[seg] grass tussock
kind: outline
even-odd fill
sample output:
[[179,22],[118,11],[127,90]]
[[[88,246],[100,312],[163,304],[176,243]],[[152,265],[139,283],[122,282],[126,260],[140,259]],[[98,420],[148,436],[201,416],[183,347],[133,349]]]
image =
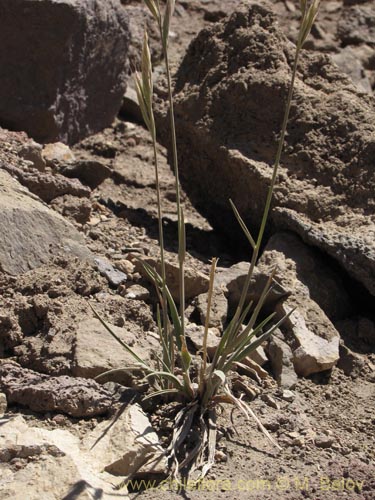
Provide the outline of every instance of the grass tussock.
[[[197,470],[197,479],[203,479],[214,463],[216,444],[216,422],[217,408],[224,404],[232,405],[243,413],[246,418],[255,420],[260,428],[276,447],[279,447],[262,425],[248,404],[236,397],[231,390],[229,376],[232,369],[259,346],[264,343],[288,316],[275,323],[273,313],[260,322],[259,317],[266,299],[272,288],[274,273],[271,274],[257,303],[246,303],[246,299],[263,240],[284,143],[300,53],[317,16],[320,0],[300,0],[301,21],[291,80],[278,147],[263,215],[257,236],[253,237],[233,203],[229,200],[236,218],[251,246],[252,255],[249,269],[235,313],[222,335],[213,358],[209,359],[207,352],[207,339],[217,260],[212,258],[204,335],[198,370],[192,363],[192,356],[188,350],[185,329],[185,304],[184,271],[186,248],[184,213],[181,203],[177,147],[173,103],[173,87],[168,54],[169,32],[176,0],[167,0],[163,10],[158,0],[143,0],[159,28],[167,79],[173,165],[175,178],[176,206],[178,220],[179,308],[171,296],[166,278],[163,226],[163,209],[161,201],[157,149],[157,134],[153,109],[153,76],[147,32],[144,35],[141,72],[135,74],[135,85],[144,121],[151,135],[153,145],[157,199],[161,270],[160,274],[148,264],[143,263],[144,269],[155,285],[158,295],[157,320],[160,344],[160,353],[154,366],[149,365],[118,337],[94,309],[95,314],[107,330],[134,358],[134,367],[144,371],[145,377],[152,389],[146,398],[162,397],[185,401],[174,422],[174,428],[167,454],[169,461],[169,473],[176,478],[182,473],[187,474]],[[194,447],[186,446],[186,441],[193,428],[197,432]]]

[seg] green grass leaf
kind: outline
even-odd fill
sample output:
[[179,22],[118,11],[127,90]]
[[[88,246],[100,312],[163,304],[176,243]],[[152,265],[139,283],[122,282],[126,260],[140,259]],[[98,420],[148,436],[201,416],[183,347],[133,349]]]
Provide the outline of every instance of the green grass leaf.
[[241,217],[235,205],[231,199],[229,199],[232,209],[237,220],[245,235],[253,249],[255,249],[256,245],[255,241],[251,235],[245,223]]

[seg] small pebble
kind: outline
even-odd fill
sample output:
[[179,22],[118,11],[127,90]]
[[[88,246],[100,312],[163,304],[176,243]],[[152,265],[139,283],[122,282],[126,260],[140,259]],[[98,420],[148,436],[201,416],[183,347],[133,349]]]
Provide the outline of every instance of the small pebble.
[[125,294],[125,297],[128,298],[135,300],[140,300],[147,301],[150,297],[150,292],[145,288],[140,285],[133,285],[129,287],[128,287]]
[[217,450],[215,454],[215,461],[218,462],[227,462],[228,458],[226,454],[223,451]]
[[317,447],[325,449],[330,448],[335,441],[334,437],[325,435],[319,435],[315,437],[315,444]]
[[288,402],[292,402],[295,398],[295,393],[289,390],[284,390],[282,393],[281,398],[286,401]]
[[275,399],[271,396],[267,394],[263,394],[265,395],[262,395],[262,400],[269,406],[275,409],[280,409],[280,406]]

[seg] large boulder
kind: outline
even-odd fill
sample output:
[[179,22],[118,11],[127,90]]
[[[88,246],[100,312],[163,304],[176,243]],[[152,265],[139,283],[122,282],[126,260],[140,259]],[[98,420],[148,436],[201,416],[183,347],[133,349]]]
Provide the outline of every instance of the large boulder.
[[110,393],[94,381],[81,378],[75,378],[67,376],[53,377],[26,369],[14,362],[5,360],[0,363],[0,388],[6,395],[8,402],[23,405],[37,412],[59,411],[74,417],[92,417],[108,413],[113,403]]
[[[32,421],[28,423],[22,416],[18,415],[3,422],[0,428],[0,460],[1,464],[0,489],[0,497],[4,500],[23,500],[26,496],[28,500],[53,500],[70,499],[89,500],[97,497],[103,500],[111,500],[113,496],[113,483],[121,478],[115,478],[111,474],[98,470],[95,451],[86,450],[81,445],[80,435],[64,429],[48,429],[32,425]],[[118,498],[123,499],[128,498],[127,494],[117,494]],[[105,421],[101,424],[109,425],[109,421]]]
[[0,231],[1,235],[0,254],[0,270],[9,274],[16,275],[37,267],[51,260],[58,252],[68,255],[74,254],[83,258],[90,258],[90,253],[84,243],[84,238],[74,227],[61,216],[49,208],[22,186],[5,171],[0,170]]
[[120,108],[126,81],[126,64],[129,40],[128,18],[119,0],[2,0],[0,9],[0,123],[7,128],[26,131],[39,142],[52,142],[57,140],[72,143],[111,124]]
[[116,476],[128,476],[143,472],[151,475],[164,474],[166,470],[166,460],[157,435],[148,418],[139,405],[133,404],[121,408],[110,423],[105,420],[99,423],[83,440],[83,448],[91,451],[93,466],[99,471],[105,471]]
[[[228,203],[231,198],[254,233],[259,227],[272,171],[290,80],[295,47],[279,30],[275,16],[264,6],[253,4],[233,13],[230,17],[203,30],[192,43],[177,73],[175,86],[176,102],[175,106],[181,176],[184,187],[194,204],[206,215],[214,226],[224,231],[231,237],[236,236],[237,225]],[[273,203],[269,230],[284,228],[298,233],[306,242],[319,247],[334,258],[355,278],[361,282],[375,296],[375,199],[375,120],[374,99],[358,91],[330,60],[327,56],[304,51],[299,65],[286,142]],[[159,132],[164,143],[169,144],[168,105],[163,101],[158,107]]]

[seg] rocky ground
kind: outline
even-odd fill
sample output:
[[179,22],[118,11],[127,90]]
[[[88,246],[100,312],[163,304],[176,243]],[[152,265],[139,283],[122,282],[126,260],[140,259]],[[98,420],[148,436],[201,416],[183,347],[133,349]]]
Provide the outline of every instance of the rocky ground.
[[[155,318],[156,296],[137,259],[158,263],[157,214],[153,160],[149,135],[141,124],[130,83],[119,114],[110,127],[69,147],[60,143],[40,145],[23,133],[0,129],[0,297],[0,497],[5,499],[142,498],[217,498],[250,499],[375,500],[375,402],[374,227],[373,168],[375,61],[375,10],[371,1],[325,1],[308,46],[308,61],[327,53],[352,82],[335,69],[319,74],[320,82],[303,73],[300,79],[317,102],[316,127],[308,128],[309,143],[296,155],[292,129],[277,203],[297,213],[294,224],[275,218],[255,274],[249,299],[255,298],[275,262],[278,266],[277,284],[264,309],[282,313],[297,306],[294,317],[233,376],[234,391],[243,395],[283,450],[277,451],[253,423],[225,407],[219,419],[219,441],[215,466],[199,490],[178,491],[177,483],[162,480],[166,465],[161,461],[141,470],[139,478],[157,482],[125,488],[123,481],[153,457],[168,441],[174,407],[140,405],[141,394],[147,389],[136,375],[122,372],[95,382],[94,377],[132,362],[95,318],[88,304],[92,304],[141,357],[151,360],[158,347]],[[225,232],[185,180],[183,196],[187,227],[187,309],[189,345],[193,353],[200,349],[210,258],[220,256],[210,334],[210,347],[214,349],[221,332],[238,299],[238,291],[247,269],[247,249],[230,229],[236,225],[233,219]],[[194,0],[178,3],[171,35],[173,68],[183,74],[186,93],[179,86],[178,111],[186,116],[186,136],[192,132],[195,118],[185,100],[197,75],[186,70],[196,63],[189,43],[203,27],[223,37],[216,24],[241,6],[239,1]],[[165,135],[161,131],[160,162],[169,281],[172,293],[177,295],[176,226],[174,178],[169,167]],[[347,131],[343,105],[339,113],[341,130],[327,124],[326,133],[333,133],[328,152],[310,153],[319,136],[319,104],[329,92],[325,78],[340,83],[346,102],[357,106]],[[130,68],[137,65],[143,24],[153,25],[138,1],[121,0],[129,17],[133,40],[129,50]],[[312,175],[321,177],[326,196],[318,207],[317,196],[304,206],[301,174],[292,163],[307,157],[315,170],[309,173],[309,193],[314,192]],[[297,2],[273,0],[272,7],[288,40],[295,40],[298,19]],[[363,142],[349,173],[341,167],[346,157],[332,146],[339,131]],[[266,179],[267,152],[242,150],[243,137],[234,145],[253,161],[257,179]],[[229,135],[217,124],[211,130],[214,141],[223,139],[233,165],[246,164],[236,155]],[[163,73],[155,32],[151,32],[159,97],[163,95]],[[323,166],[328,157],[338,170],[330,184]],[[217,116],[210,107],[217,97],[213,90],[204,119]],[[181,140],[183,170],[190,153],[186,142]],[[296,194],[287,199],[284,186],[295,188]],[[210,151],[198,152],[210,166]],[[344,195],[340,190],[349,178],[352,182]],[[216,68],[202,68],[218,79]],[[278,34],[287,54],[291,46]],[[159,105],[158,118],[162,124],[163,106]],[[353,181],[357,166],[362,176]],[[329,69],[331,62],[315,67]],[[225,49],[218,43],[215,54]],[[316,191],[322,187],[315,179]]]

